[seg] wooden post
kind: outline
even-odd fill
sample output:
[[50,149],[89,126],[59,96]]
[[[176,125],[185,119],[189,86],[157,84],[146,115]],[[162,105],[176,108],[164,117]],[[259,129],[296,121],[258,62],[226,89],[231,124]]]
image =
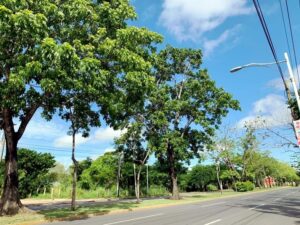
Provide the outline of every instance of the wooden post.
[[146,166],[146,187],[147,197],[149,194],[149,177],[148,164]]
[[51,188],[51,199],[54,200],[54,188]]

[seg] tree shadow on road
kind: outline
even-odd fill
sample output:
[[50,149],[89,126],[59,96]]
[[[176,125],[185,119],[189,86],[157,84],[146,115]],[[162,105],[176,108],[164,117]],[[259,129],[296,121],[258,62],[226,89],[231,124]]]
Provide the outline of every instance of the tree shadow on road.
[[119,203],[103,204],[97,204],[86,206],[80,206],[74,211],[70,210],[70,208],[61,208],[48,210],[44,210],[37,212],[40,214],[44,215],[45,219],[49,221],[56,221],[54,220],[64,221],[83,220],[96,215],[103,215],[107,214],[112,211],[124,210],[128,211],[132,211],[132,209],[137,207],[137,203],[120,202]]
[[[253,207],[255,209],[251,209],[254,211],[263,213],[279,215],[289,217],[296,218],[300,218],[300,200],[291,198],[286,198],[286,199],[275,202],[267,203],[258,207],[256,206],[258,205],[244,205],[244,207],[251,208]],[[300,224],[300,221],[298,221],[297,224]]]

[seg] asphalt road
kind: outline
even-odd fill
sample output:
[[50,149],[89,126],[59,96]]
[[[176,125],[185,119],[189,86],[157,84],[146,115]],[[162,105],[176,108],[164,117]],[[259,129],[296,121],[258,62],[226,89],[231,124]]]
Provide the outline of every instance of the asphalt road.
[[111,214],[74,221],[51,223],[51,225],[138,225],[293,225],[300,225],[300,188],[290,188],[273,191],[257,193],[235,197],[225,198],[209,201],[160,208],[139,210],[125,213]]

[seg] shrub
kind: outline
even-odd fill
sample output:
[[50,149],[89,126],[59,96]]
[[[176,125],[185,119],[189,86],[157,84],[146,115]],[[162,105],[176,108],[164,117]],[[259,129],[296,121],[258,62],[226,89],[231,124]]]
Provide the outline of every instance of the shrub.
[[168,196],[169,194],[168,190],[164,187],[163,186],[151,185],[148,192],[148,195],[146,194],[146,190],[143,190],[143,193],[145,193],[145,196],[152,196],[150,197],[161,196]]
[[[248,181],[244,182],[236,182],[235,186],[236,186],[236,190],[234,191],[243,192],[250,191],[254,190],[255,186],[254,185],[251,181]],[[235,187],[233,187],[234,188],[235,190]]]
[[209,184],[208,186],[207,184],[207,191],[217,191],[218,190],[217,186],[213,184]]

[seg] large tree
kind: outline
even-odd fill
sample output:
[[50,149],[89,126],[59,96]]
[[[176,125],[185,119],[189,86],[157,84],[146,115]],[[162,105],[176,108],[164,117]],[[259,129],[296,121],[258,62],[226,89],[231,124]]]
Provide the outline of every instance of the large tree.
[[172,195],[173,199],[179,199],[179,192],[177,182],[178,177],[177,164],[182,161],[188,162],[195,157],[199,157],[200,152],[211,147],[212,143],[212,137],[221,122],[222,117],[226,116],[230,109],[239,109],[239,105],[237,101],[233,100],[231,95],[226,92],[221,88],[216,87],[215,81],[211,80],[206,69],[201,69],[202,57],[201,51],[189,49],[178,49],[169,46],[159,53],[155,70],[156,87],[147,103],[148,121],[147,127],[149,127],[148,134],[148,139],[151,144],[150,148],[154,150],[158,159],[168,164],[169,174],[172,185]]
[[[18,191],[17,154],[17,145],[34,114],[40,109],[44,117],[49,121],[57,109],[68,102],[69,93],[78,87],[83,87],[96,94],[97,98],[91,100],[91,104],[96,104],[99,111],[110,125],[117,126],[143,102],[144,94],[152,84],[152,80],[148,75],[151,68],[152,57],[155,49],[151,43],[162,41],[160,36],[143,28],[128,27],[126,21],[137,17],[128,0],[115,0],[111,1],[101,0],[50,0],[38,1],[26,0],[22,1],[14,0],[2,0],[0,4],[0,129],[4,130],[7,145],[5,162],[6,168],[4,186],[0,206],[0,214],[16,214],[22,206]],[[18,123],[17,128],[14,123]]]

